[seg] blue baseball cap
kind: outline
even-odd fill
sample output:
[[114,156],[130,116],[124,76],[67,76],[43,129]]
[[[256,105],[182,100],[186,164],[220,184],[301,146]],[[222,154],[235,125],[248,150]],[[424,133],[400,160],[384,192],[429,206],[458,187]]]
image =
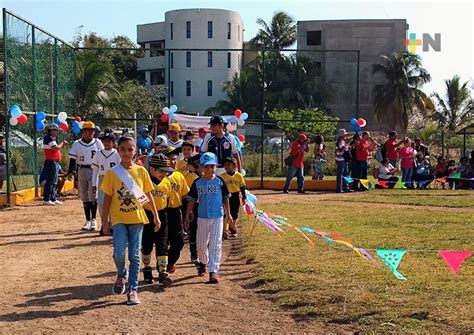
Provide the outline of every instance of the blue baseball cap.
[[200,156],[200,164],[201,166],[210,165],[218,165],[217,157],[215,154],[210,152],[206,152]]
[[144,133],[148,133],[149,132],[148,128],[144,127],[140,129],[140,133],[143,134]]

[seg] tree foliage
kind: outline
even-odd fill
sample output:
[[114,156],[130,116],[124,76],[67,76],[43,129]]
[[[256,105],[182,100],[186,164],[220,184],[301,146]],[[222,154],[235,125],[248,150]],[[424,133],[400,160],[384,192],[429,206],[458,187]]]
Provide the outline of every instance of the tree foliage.
[[296,21],[288,14],[282,11],[274,13],[271,22],[267,23],[261,18],[257,19],[257,24],[261,27],[256,36],[250,40],[251,45],[255,47],[264,47],[268,49],[280,49],[290,47],[296,42],[297,36],[297,28]]

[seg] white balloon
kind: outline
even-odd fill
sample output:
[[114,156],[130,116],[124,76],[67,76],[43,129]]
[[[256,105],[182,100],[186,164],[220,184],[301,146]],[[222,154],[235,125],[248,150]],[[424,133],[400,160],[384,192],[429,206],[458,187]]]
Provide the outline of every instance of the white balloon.
[[16,126],[18,123],[18,122],[17,118],[13,117],[12,116],[9,120],[10,125],[12,126]]
[[244,126],[245,122],[244,120],[240,119],[238,121],[238,126]]
[[246,175],[246,170],[244,169],[242,169],[242,172],[241,174],[244,178]]
[[63,122],[65,122],[67,119],[67,113],[65,112],[60,112],[58,115],[58,119]]
[[79,123],[79,127],[81,130],[84,123],[84,121],[80,121]]
[[162,110],[163,114],[169,114],[169,108],[168,107],[164,107]]

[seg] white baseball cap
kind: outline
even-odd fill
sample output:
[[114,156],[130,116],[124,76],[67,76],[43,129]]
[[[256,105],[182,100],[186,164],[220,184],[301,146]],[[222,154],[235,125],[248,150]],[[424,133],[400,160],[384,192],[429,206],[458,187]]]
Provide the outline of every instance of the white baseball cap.
[[159,135],[157,136],[156,136],[155,140],[155,144],[158,145],[168,146],[168,140],[166,136],[167,135]]

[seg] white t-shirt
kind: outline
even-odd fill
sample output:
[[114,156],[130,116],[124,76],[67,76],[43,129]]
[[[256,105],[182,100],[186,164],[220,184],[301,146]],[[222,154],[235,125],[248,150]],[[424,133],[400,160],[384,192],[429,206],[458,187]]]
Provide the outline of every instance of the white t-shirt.
[[101,175],[105,175],[105,173],[116,165],[120,164],[120,158],[118,153],[116,149],[108,150],[104,149],[99,151],[95,156],[92,164],[93,172],[93,176],[92,185],[97,187],[97,177]]
[[380,164],[378,177],[382,179],[388,179],[394,175],[388,173],[394,169],[394,168],[389,162],[388,167],[381,165]]
[[95,156],[100,150],[104,149],[103,145],[101,141],[93,137],[92,142],[86,143],[81,139],[74,142],[67,156],[76,160],[76,165],[92,165]]

